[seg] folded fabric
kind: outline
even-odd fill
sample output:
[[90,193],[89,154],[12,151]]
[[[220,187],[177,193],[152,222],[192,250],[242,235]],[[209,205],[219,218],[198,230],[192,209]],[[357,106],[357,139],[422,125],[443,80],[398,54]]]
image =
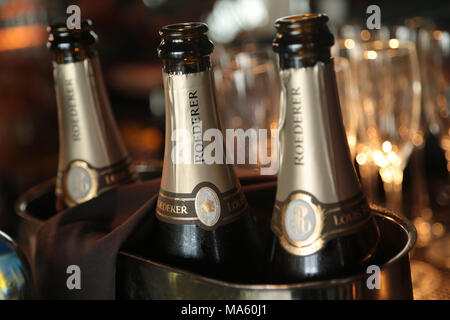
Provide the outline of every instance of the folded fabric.
[[[124,245],[131,246],[130,239],[138,226],[143,225],[154,217],[154,210],[160,185],[160,178],[147,181],[123,186],[105,193],[97,198],[70,209],[61,212],[44,222],[38,230],[36,238],[36,250],[31,261],[35,275],[39,299],[114,299],[116,295],[115,288],[117,254]],[[265,212],[254,216],[259,227],[268,232],[268,228],[276,186],[276,182],[273,177],[264,178],[246,177],[241,177],[241,182],[250,206],[253,210]]]

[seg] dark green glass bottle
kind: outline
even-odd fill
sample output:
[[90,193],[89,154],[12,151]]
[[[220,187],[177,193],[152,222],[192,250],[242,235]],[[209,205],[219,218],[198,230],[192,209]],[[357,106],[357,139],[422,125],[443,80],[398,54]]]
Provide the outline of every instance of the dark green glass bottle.
[[378,243],[379,231],[361,187],[351,160],[340,109],[333,62],[330,52],[334,39],[327,26],[328,17],[319,13],[280,18],[276,23],[277,32],[273,45],[274,52],[278,53],[282,91],[282,100],[279,125],[279,138],[280,164],[275,206],[272,219],[273,240],[269,256],[269,275],[272,282],[302,282],[308,280],[332,278],[364,270],[364,266],[370,262]]
[[[216,279],[242,283],[249,283],[258,281],[263,260],[263,251],[262,244],[249,211],[248,204],[232,166],[225,163],[225,152],[222,163],[206,163],[203,155],[204,143],[202,139],[204,132],[209,129],[221,129],[215,101],[215,92],[210,57],[214,46],[207,36],[207,25],[200,23],[183,23],[163,27],[160,31],[162,39],[158,50],[159,56],[162,60],[166,105],[166,130],[164,163],[160,191],[156,211],[156,218],[152,228],[148,231],[152,244],[152,257],[164,263]],[[177,148],[192,148],[189,159],[181,161],[174,158]]]
[[80,29],[68,29],[65,22],[49,26],[49,37],[48,46],[54,55],[53,66],[55,86],[58,108],[59,136],[59,156],[58,171],[56,183],[56,207],[57,211],[80,204],[122,184],[136,181],[138,177],[121,137],[110,106],[103,80],[96,48],[97,36],[92,30],[90,21],[86,20],[82,24]]

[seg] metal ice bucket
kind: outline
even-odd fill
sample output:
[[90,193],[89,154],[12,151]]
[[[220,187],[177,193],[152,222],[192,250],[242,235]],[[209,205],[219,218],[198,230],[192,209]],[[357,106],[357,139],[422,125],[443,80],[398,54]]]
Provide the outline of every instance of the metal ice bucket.
[[[373,273],[363,272],[345,277],[326,280],[293,284],[258,284],[254,285],[231,283],[205,277],[171,266],[154,261],[126,250],[121,251],[117,259],[116,296],[120,299],[273,299],[412,299],[413,297],[409,257],[408,253],[414,246],[416,239],[416,231],[412,223],[405,218],[382,208],[371,207],[381,231],[381,239],[375,264],[380,268],[379,277],[379,289],[367,283],[372,283]],[[26,193],[18,200],[16,208],[17,212],[23,219],[23,234],[22,243],[28,243],[29,251],[33,251],[34,234],[40,224],[54,212],[54,179],[35,187]],[[271,221],[267,217],[259,218],[264,221]]]
[[268,299],[272,300],[289,299],[412,299],[412,285],[408,253],[414,245],[416,238],[416,232],[413,225],[404,218],[386,210],[378,208],[373,208],[374,213],[381,230],[380,252],[377,253],[379,260],[376,264],[380,267],[380,284],[379,289],[372,287],[372,273],[363,272],[351,276],[327,280],[294,284],[283,284],[279,285],[269,284],[248,285],[225,282],[200,276],[196,274],[166,265],[123,251],[120,254],[118,261],[117,286],[118,298],[137,299]]

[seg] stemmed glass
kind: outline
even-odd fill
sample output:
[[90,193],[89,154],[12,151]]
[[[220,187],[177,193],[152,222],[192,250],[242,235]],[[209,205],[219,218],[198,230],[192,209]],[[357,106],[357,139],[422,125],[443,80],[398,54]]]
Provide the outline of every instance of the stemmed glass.
[[413,141],[418,133],[421,110],[421,84],[416,49],[412,42],[393,39],[387,41],[378,40],[369,42],[359,43],[355,52],[351,57],[355,64],[362,111],[362,120],[360,124],[364,127],[366,143],[370,148],[372,157],[379,170],[383,183],[386,195],[386,205],[392,209],[401,211],[403,171],[414,148]]
[[367,152],[368,147],[364,145],[365,139],[361,139],[361,135],[365,134],[361,130],[360,122],[362,121],[361,112],[359,105],[359,97],[358,88],[353,70],[348,59],[342,56],[334,56],[335,71],[340,103],[343,119],[352,160],[358,162],[362,185],[370,202],[376,202],[376,187],[378,180],[378,173],[376,168],[364,152]]
[[[277,129],[280,98],[279,77],[275,57],[270,47],[259,47],[254,44],[250,43],[241,48],[217,46],[214,55],[214,70],[218,109],[220,114],[223,130],[229,129],[267,129],[267,155],[271,154],[271,129]],[[248,150],[244,164],[236,163],[235,168],[248,174],[258,175],[262,171],[258,169],[268,164],[262,163],[259,156],[256,163],[249,163],[249,150],[257,146],[248,146]],[[258,156],[261,152],[257,150]]]
[[[429,194],[425,170],[425,143],[432,127],[429,121],[430,117],[426,117],[426,105],[425,98],[432,88],[433,84],[428,81],[429,76],[425,68],[427,64],[426,50],[423,50],[419,40],[420,30],[431,24],[431,21],[420,17],[416,17],[405,20],[404,25],[396,25],[391,28],[391,34],[395,39],[410,41],[414,43],[416,48],[419,64],[422,90],[421,105],[421,115],[419,128],[413,139],[415,150],[409,162],[409,166],[411,174],[414,178],[414,182],[410,186],[410,195],[409,214],[414,220],[423,218],[430,219],[432,215],[432,211],[430,205]],[[421,239],[421,233],[417,236]],[[418,244],[421,242],[419,238]]]
[[[445,157],[447,161],[447,169],[450,173],[450,32],[445,30],[436,29],[433,25],[426,28],[422,28],[419,32],[418,41],[418,46],[421,53],[423,74],[424,78],[424,99],[425,111],[431,132],[439,137],[441,146],[445,153]],[[437,221],[443,218],[436,217],[430,221],[422,221],[424,226],[433,225],[436,232],[436,227],[440,227],[442,231],[440,235],[435,232],[428,232],[429,237],[428,239],[429,245],[426,251],[426,255],[428,260],[441,267],[450,268],[450,235],[446,234],[444,225]],[[441,192],[439,192],[438,198],[442,199],[446,199],[450,198],[450,186],[447,182],[446,188]],[[438,201],[444,206],[449,204],[442,201]],[[419,235],[421,230],[418,227]]]
[[428,84],[424,88],[424,97],[425,109],[428,121],[430,124],[430,129],[434,134],[438,133],[441,141],[441,146],[446,153],[447,165],[448,172],[450,169],[450,70],[450,32],[436,29],[423,29],[419,31],[419,37],[418,41],[421,52],[422,50],[424,83]]
[[343,57],[336,56],[334,60],[336,79],[342,114],[348,142],[352,158],[353,160],[355,157],[358,124],[359,118],[357,104],[357,97],[355,93],[355,82],[351,70],[349,60]]
[[336,39],[335,44],[332,48],[332,54],[335,58],[335,68],[342,112],[352,158],[357,162],[363,188],[370,202],[374,203],[378,203],[378,180],[379,174],[371,156],[371,149],[366,144],[367,139],[366,136],[365,126],[360,124],[364,119],[361,114],[359,90],[356,78],[356,74],[355,59],[350,58],[358,52],[357,44],[371,39],[379,39],[384,37],[385,33],[385,28],[377,32],[370,32],[367,30],[362,30],[359,26],[353,25],[344,25],[336,33],[340,35]]

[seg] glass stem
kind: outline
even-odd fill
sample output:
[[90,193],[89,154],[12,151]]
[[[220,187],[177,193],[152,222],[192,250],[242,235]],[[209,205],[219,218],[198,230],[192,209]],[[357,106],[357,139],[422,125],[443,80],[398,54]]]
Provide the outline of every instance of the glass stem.
[[368,199],[370,203],[374,203],[375,204],[379,203],[378,190],[378,183],[379,179],[378,172],[376,165],[372,162],[368,162],[363,165],[360,165],[359,167],[361,178],[361,183]]
[[[403,170],[397,167],[393,166],[389,168],[383,168],[380,172],[381,177],[382,177],[386,200],[386,207],[398,213],[403,215],[403,201],[402,194]],[[386,170],[382,171],[384,169],[388,169],[389,174],[386,173]]]
[[423,146],[417,149],[411,156],[410,162],[412,171],[415,178],[415,183],[412,183],[412,204],[411,215],[413,218],[425,215],[427,216],[431,213],[429,195],[427,183],[425,173],[425,151]]

